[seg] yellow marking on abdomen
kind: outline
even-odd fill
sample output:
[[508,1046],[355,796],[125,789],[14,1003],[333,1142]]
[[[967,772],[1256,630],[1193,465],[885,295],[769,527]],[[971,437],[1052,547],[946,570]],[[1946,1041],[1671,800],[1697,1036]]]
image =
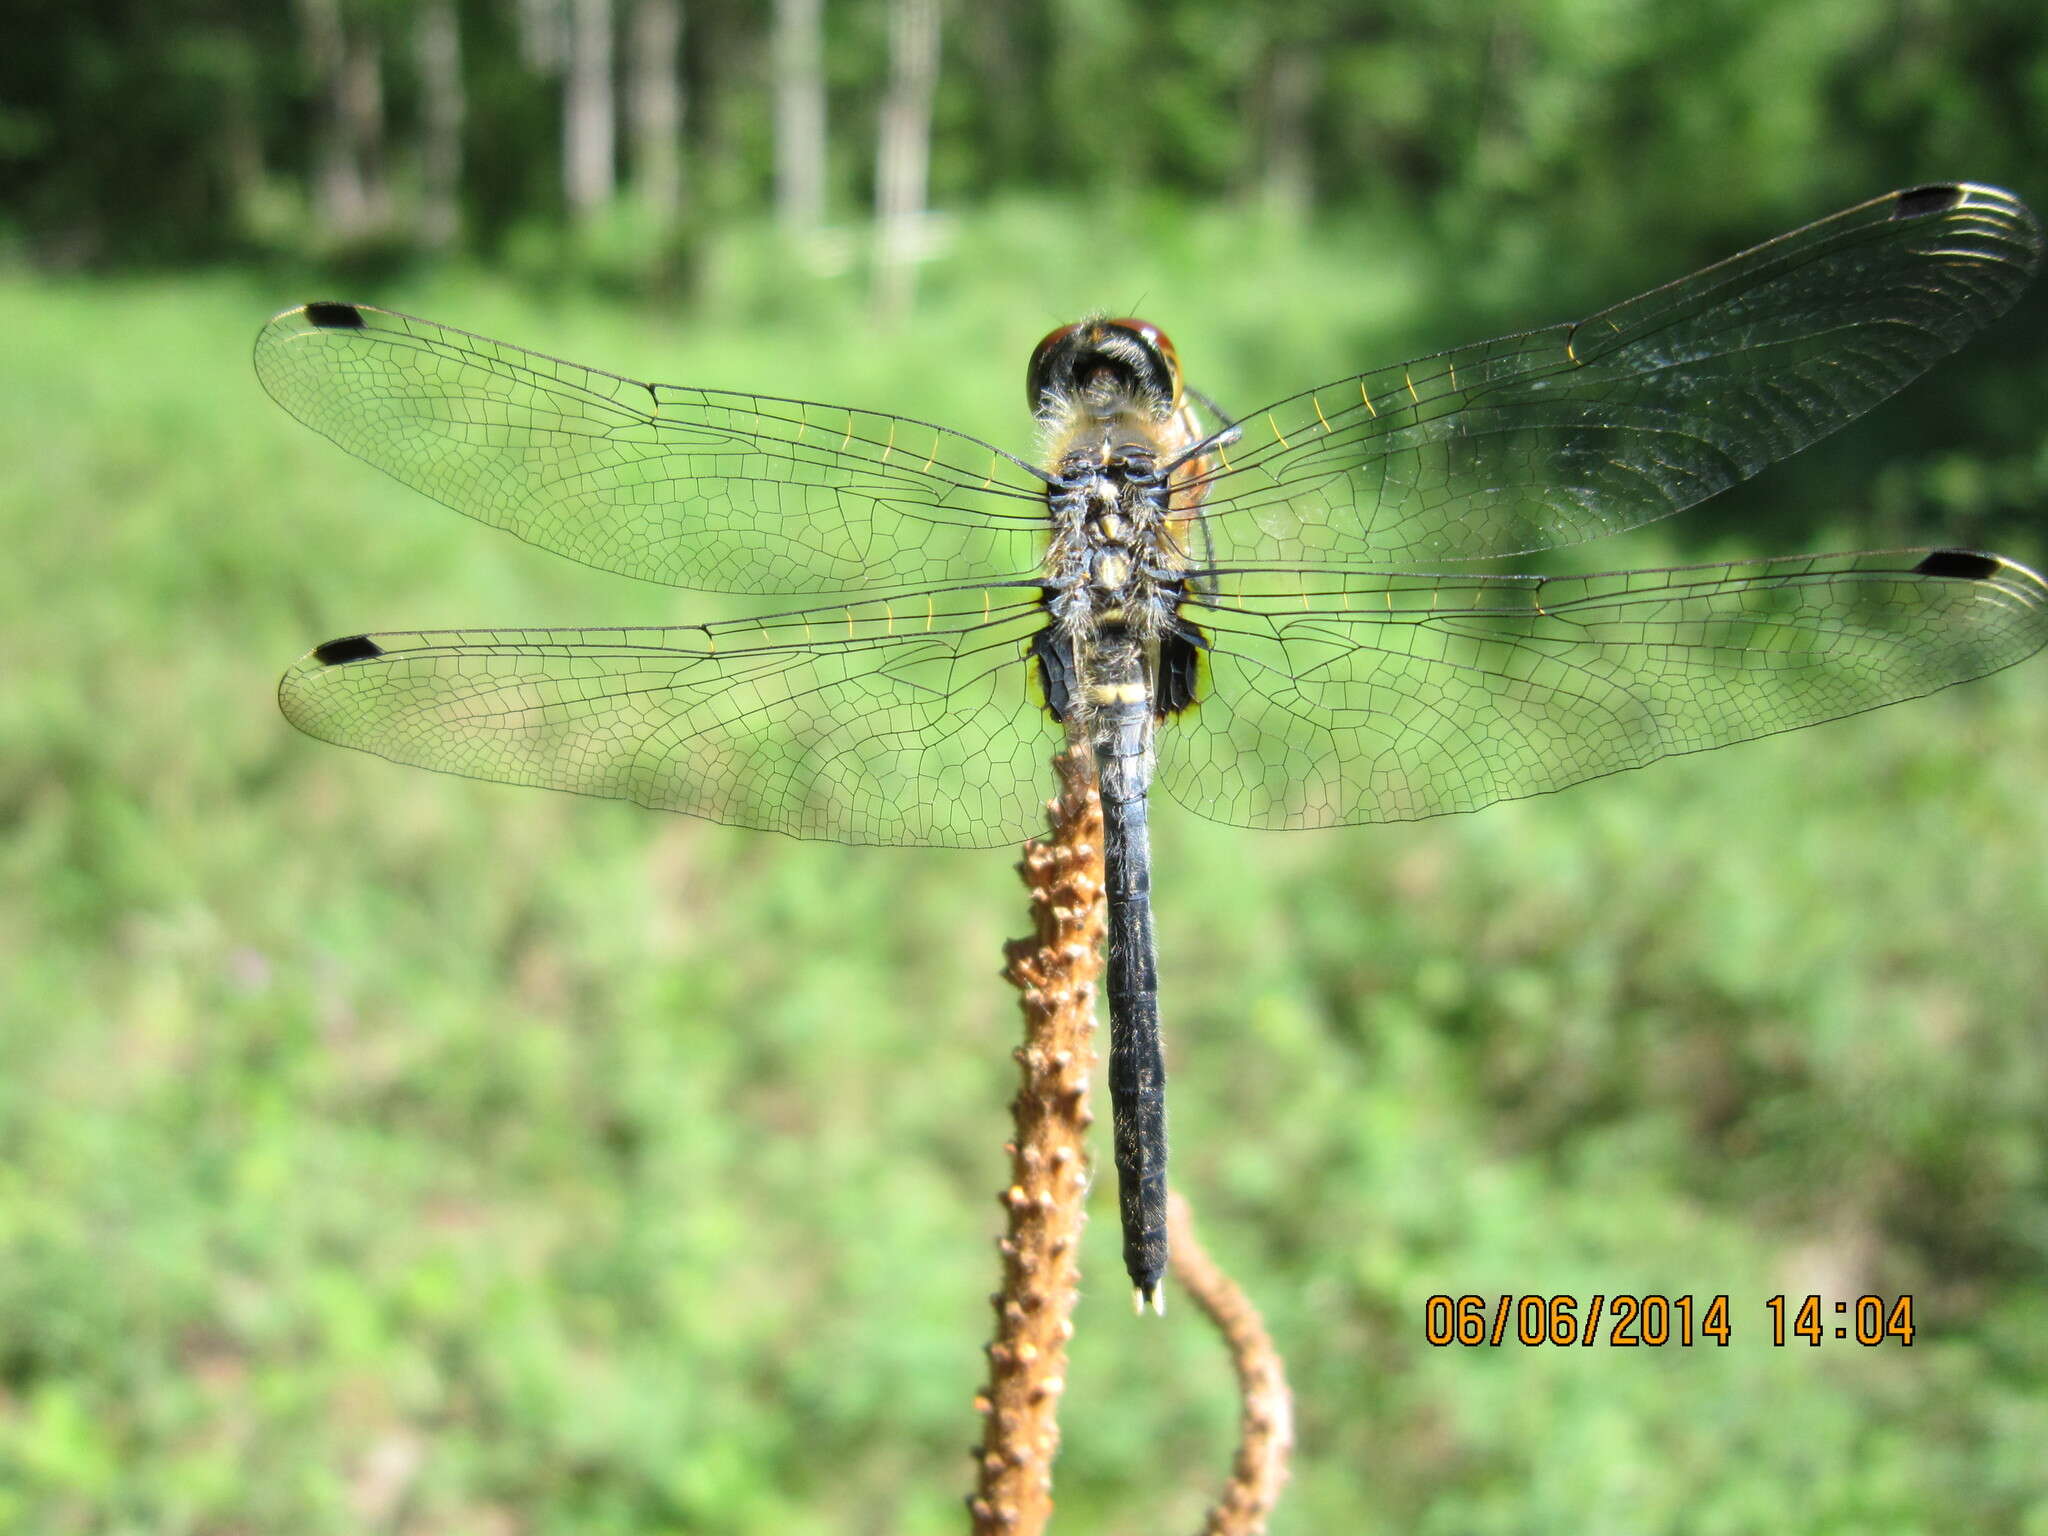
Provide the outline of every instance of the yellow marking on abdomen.
[[1419,398],[1407,369],[1404,367],[1404,382],[1413,402],[1419,406]]
[[1145,702],[1149,696],[1145,685],[1141,683],[1112,683],[1092,685],[1089,690],[1091,701],[1100,705],[1140,703]]
[[1363,377],[1358,380],[1362,401],[1368,410],[1370,416],[1376,419],[1377,411],[1370,399]]
[[1281,432],[1271,412],[1268,412],[1269,427],[1283,448],[1290,448],[1291,445]]
[[1312,394],[1311,400],[1324,432],[1327,434],[1332,430],[1320,406],[1319,398]]

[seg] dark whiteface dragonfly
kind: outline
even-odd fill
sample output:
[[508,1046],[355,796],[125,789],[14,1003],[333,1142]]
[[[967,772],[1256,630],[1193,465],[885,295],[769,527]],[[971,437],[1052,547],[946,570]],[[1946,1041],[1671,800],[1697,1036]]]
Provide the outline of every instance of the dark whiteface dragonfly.
[[1868,411],[2006,310],[2040,261],[2041,232],[2019,201],[1991,187],[1942,184],[1882,196],[1590,317],[1345,378],[1225,422],[1184,387],[1171,345],[1144,322],[1092,318],[1049,335],[1032,358],[1028,387],[1043,449],[1033,462],[942,426],[851,408],[626,379],[399,314],[333,302],[286,311],[260,332],[254,366],[278,403],[352,453],[457,510],[578,562],[656,583],[739,594],[833,594],[833,604],[694,626],[391,632],[328,641],[287,671],[279,695],[289,721],[313,736],[448,773],[599,795],[803,837],[881,844],[990,846],[1024,839],[1041,819],[1049,754],[1064,734],[1092,748],[1103,792],[1109,904],[1110,1079],[1126,1265],[1143,1303],[1164,1275],[1165,1122],[1149,895],[1147,793],[1154,780],[1187,809],[1238,827],[1324,827],[1452,813],[1910,698],[2009,666],[2048,643],[2048,587],[2033,571],[1989,553],[1927,547],[1583,575],[1530,575],[1507,561],[1644,525],[1709,497]]

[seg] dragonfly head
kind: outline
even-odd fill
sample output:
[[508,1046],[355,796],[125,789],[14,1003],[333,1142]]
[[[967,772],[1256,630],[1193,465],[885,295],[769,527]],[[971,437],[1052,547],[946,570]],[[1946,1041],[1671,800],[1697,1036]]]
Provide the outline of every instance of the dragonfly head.
[[1170,340],[1156,327],[1140,319],[1091,317],[1048,333],[1033,352],[1027,374],[1027,397],[1034,414],[1043,420],[1080,412],[1102,421],[1134,412],[1158,421],[1170,416],[1181,406],[1182,386],[1177,354]]

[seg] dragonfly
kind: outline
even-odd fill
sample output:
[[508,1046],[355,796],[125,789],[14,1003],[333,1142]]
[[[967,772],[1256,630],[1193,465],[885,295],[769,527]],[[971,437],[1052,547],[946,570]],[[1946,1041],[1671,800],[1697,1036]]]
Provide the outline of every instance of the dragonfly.
[[310,736],[447,773],[606,797],[800,837],[895,845],[998,846],[1029,837],[1042,813],[1043,765],[1065,740],[1093,757],[1103,810],[1113,1143],[1125,1261],[1139,1307],[1156,1308],[1167,1264],[1165,1079],[1151,905],[1150,790],[1233,827],[1322,828],[1460,812],[1930,693],[2016,663],[2048,644],[2048,583],[2021,563],[1972,549],[1929,547],[1580,574],[1523,570],[1524,557],[1648,525],[1742,481],[1875,407],[2007,310],[2042,260],[2042,232],[2021,201],[1990,186],[1954,182],[1887,193],[1587,317],[1355,374],[1231,419],[1187,384],[1167,335],[1144,321],[1093,316],[1047,335],[1027,368],[1039,451],[1019,455],[947,427],[864,409],[625,378],[391,311],[315,302],[272,318],[254,345],[257,376],[286,411],[353,454],[461,513],[598,570],[689,589],[832,600],[756,617],[648,627],[435,630],[347,635],[315,647],[282,676],[282,713]]

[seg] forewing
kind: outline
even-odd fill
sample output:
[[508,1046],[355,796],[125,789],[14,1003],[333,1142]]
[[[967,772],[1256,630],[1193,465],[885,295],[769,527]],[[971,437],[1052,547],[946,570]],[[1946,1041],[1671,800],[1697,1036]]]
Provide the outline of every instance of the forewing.
[[1192,540],[1196,561],[1225,566],[1265,563],[1436,564],[1518,554],[1580,542],[1644,524],[1694,504],[1830,433],[1894,393],[2007,309],[2041,261],[2042,233],[2023,204],[1996,188],[1959,184],[1893,193],[1837,214],[1583,320],[1491,341],[1327,385],[1245,416],[1241,441],[1216,454]]
[[574,791],[793,835],[860,843],[985,846],[1017,841],[1038,828],[1058,730],[1043,711],[1025,649],[1044,619],[1040,604],[1009,589],[964,589],[723,624],[660,628],[392,632],[331,641],[303,657],[282,678],[279,703],[288,719],[307,734],[401,762],[493,781]]
[[254,346],[255,369],[265,388],[287,411],[346,450],[462,513],[596,568],[676,586],[737,593],[847,592],[930,582],[1005,578],[1033,570],[1043,539],[1044,485],[1014,459],[971,437],[912,420],[839,407],[625,379],[395,312],[322,302],[286,311],[265,325]]
[[1304,581],[1304,572],[1241,576],[1217,596],[1185,606],[1209,639],[1200,704],[1161,730],[1159,780],[1188,808],[1226,823],[1262,827],[1305,827],[1418,818],[1551,791],[1677,753],[1700,751],[1825,721],[1935,691],[2006,667],[2048,645],[2048,585],[2027,567],[1974,551],[1914,550],[1779,559],[1567,578],[1382,575]]

